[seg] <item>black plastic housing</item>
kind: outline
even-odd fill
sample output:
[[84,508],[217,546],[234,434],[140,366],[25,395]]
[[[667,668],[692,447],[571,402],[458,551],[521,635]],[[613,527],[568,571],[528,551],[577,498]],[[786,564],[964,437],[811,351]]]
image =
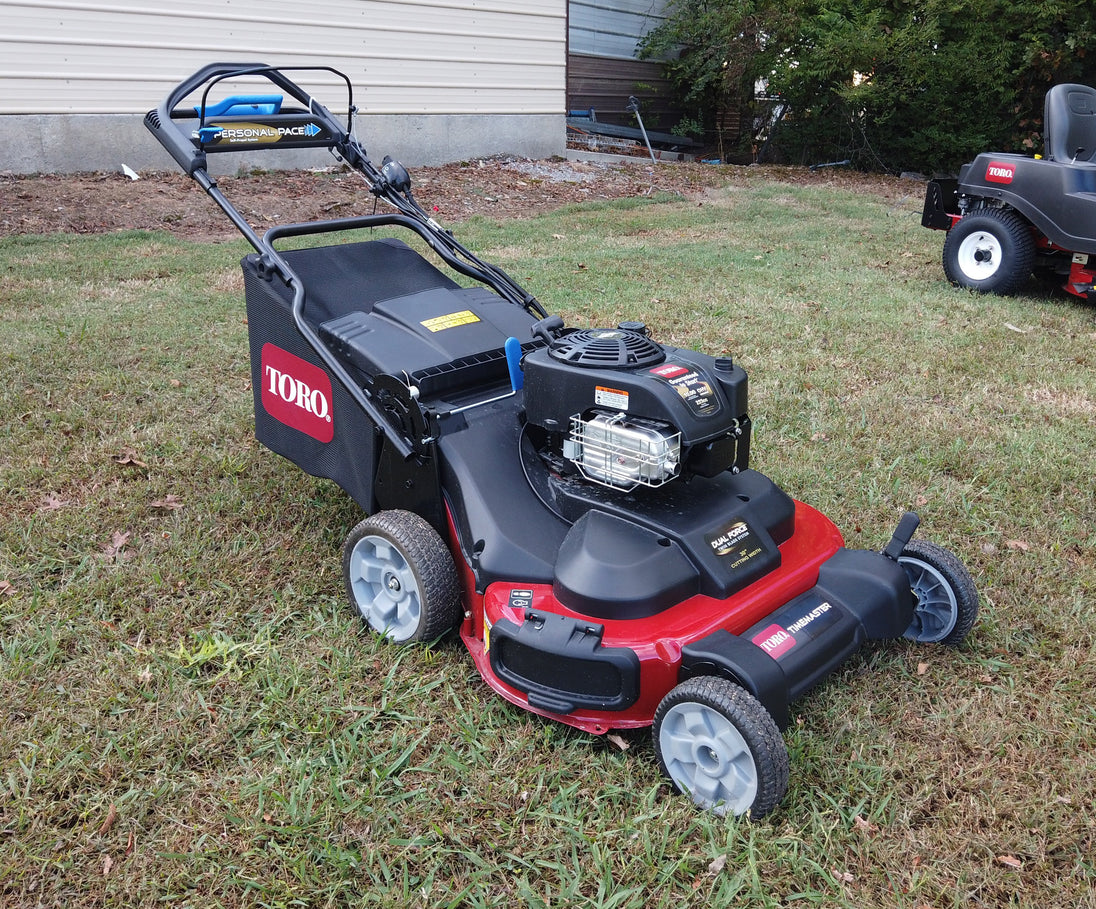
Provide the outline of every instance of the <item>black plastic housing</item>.
[[559,614],[526,611],[524,623],[517,625],[505,619],[499,620],[490,631],[490,658],[492,669],[501,680],[527,695],[530,706],[558,714],[567,714],[581,708],[617,711],[630,707],[638,699],[640,666],[638,656],[630,648],[602,646],[603,626],[579,621]]
[[1096,253],[1096,164],[1055,160],[1042,160],[1015,154],[981,154],[960,170],[958,192],[960,197],[994,200],[1014,208],[1032,223],[1048,240],[1066,250],[1091,254]]
[[748,382],[746,372],[727,358],[718,359],[702,353],[664,346],[665,360],[655,365],[636,368],[598,368],[580,367],[555,359],[548,350],[537,350],[524,358],[526,388],[525,403],[529,423],[551,431],[565,431],[572,416],[597,408],[621,411],[669,423],[682,432],[682,445],[688,446],[720,436],[747,414]]
[[712,479],[699,478],[626,497],[602,492],[586,483],[559,483],[557,503],[561,513],[574,521],[558,549],[553,586],[556,597],[573,611],[600,618],[633,619],[653,615],[699,593],[720,599],[729,597],[779,566],[781,559],[778,547],[793,533],[795,502],[766,476],[750,470],[735,474],[725,472]]
[[788,705],[819,683],[859,649],[865,641],[898,638],[909,628],[915,603],[904,568],[892,559],[873,551],[840,549],[821,566],[817,584],[737,636],[721,630],[683,648],[680,677],[718,674],[736,681],[757,697],[783,729],[789,722]]

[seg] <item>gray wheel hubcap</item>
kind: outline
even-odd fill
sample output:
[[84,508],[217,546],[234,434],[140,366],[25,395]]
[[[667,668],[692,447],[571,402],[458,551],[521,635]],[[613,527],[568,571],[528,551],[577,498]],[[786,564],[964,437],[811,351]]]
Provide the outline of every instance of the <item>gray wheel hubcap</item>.
[[906,572],[916,601],[913,619],[903,637],[921,643],[934,643],[945,639],[954,628],[958,617],[958,605],[955,592],[942,574],[931,565],[917,558],[903,556],[898,559]]
[[737,728],[720,712],[697,702],[684,702],[675,705],[666,712],[660,731],[660,747],[668,772],[679,788],[688,793],[698,805],[719,815],[729,812],[738,815],[745,813],[753,803],[759,787],[756,764],[745,740]]
[[421,594],[410,566],[399,550],[386,538],[371,535],[364,537],[355,544],[349,560],[349,581],[356,606],[363,617],[373,629],[397,642],[409,639],[415,632],[421,620],[422,612]]

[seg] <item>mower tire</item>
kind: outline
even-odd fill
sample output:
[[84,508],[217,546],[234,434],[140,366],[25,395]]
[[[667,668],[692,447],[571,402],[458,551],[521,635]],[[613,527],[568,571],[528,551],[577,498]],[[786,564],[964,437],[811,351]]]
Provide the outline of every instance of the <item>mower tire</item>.
[[903,636],[907,639],[921,643],[936,643],[956,647],[967,637],[975,622],[979,608],[979,598],[973,579],[964,565],[947,549],[930,541],[911,539],[897,560],[906,571],[915,599],[915,608],[913,620]]
[[982,208],[965,215],[948,231],[943,248],[942,258],[945,275],[953,285],[965,287],[981,292],[1008,295],[1020,289],[1030,278],[1035,261],[1035,240],[1030,226],[1018,213],[1006,209]]
[[397,643],[433,641],[453,629],[462,616],[458,578],[450,552],[434,528],[420,516],[402,509],[380,512],[360,522],[349,534],[344,545],[342,564],[346,590],[350,602],[371,629]]
[[721,816],[728,813],[759,818],[774,810],[787,790],[789,771],[788,753],[776,723],[758,700],[734,682],[720,677],[700,676],[681,682],[664,697],[656,710],[653,731],[654,744],[661,770],[681,792],[689,795],[698,806]]

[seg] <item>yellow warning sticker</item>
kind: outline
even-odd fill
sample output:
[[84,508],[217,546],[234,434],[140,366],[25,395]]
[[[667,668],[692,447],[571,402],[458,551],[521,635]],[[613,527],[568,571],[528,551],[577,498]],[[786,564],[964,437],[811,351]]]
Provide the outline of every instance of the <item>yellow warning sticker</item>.
[[471,311],[466,310],[424,320],[420,324],[432,332],[438,332],[458,326],[478,322],[479,318]]

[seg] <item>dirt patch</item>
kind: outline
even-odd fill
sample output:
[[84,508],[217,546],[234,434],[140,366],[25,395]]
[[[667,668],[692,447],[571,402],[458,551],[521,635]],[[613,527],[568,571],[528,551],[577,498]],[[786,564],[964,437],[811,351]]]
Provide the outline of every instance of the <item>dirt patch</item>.
[[[413,191],[420,204],[444,223],[456,223],[478,214],[494,218],[526,217],[567,204],[670,193],[699,201],[713,188],[761,176],[794,184],[825,185],[897,199],[915,192],[910,181],[845,171],[814,172],[797,168],[716,166],[694,163],[616,163],[500,157],[412,170]],[[194,182],[181,173],[145,173],[137,181],[113,172],[88,174],[25,176],[0,174],[0,236],[64,232],[81,234],[133,229],[164,230],[192,239],[222,239],[236,236],[236,230]],[[342,168],[323,171],[280,171],[219,178],[217,183],[235,206],[259,229],[276,224],[333,218],[371,212],[375,201],[361,177]]]

